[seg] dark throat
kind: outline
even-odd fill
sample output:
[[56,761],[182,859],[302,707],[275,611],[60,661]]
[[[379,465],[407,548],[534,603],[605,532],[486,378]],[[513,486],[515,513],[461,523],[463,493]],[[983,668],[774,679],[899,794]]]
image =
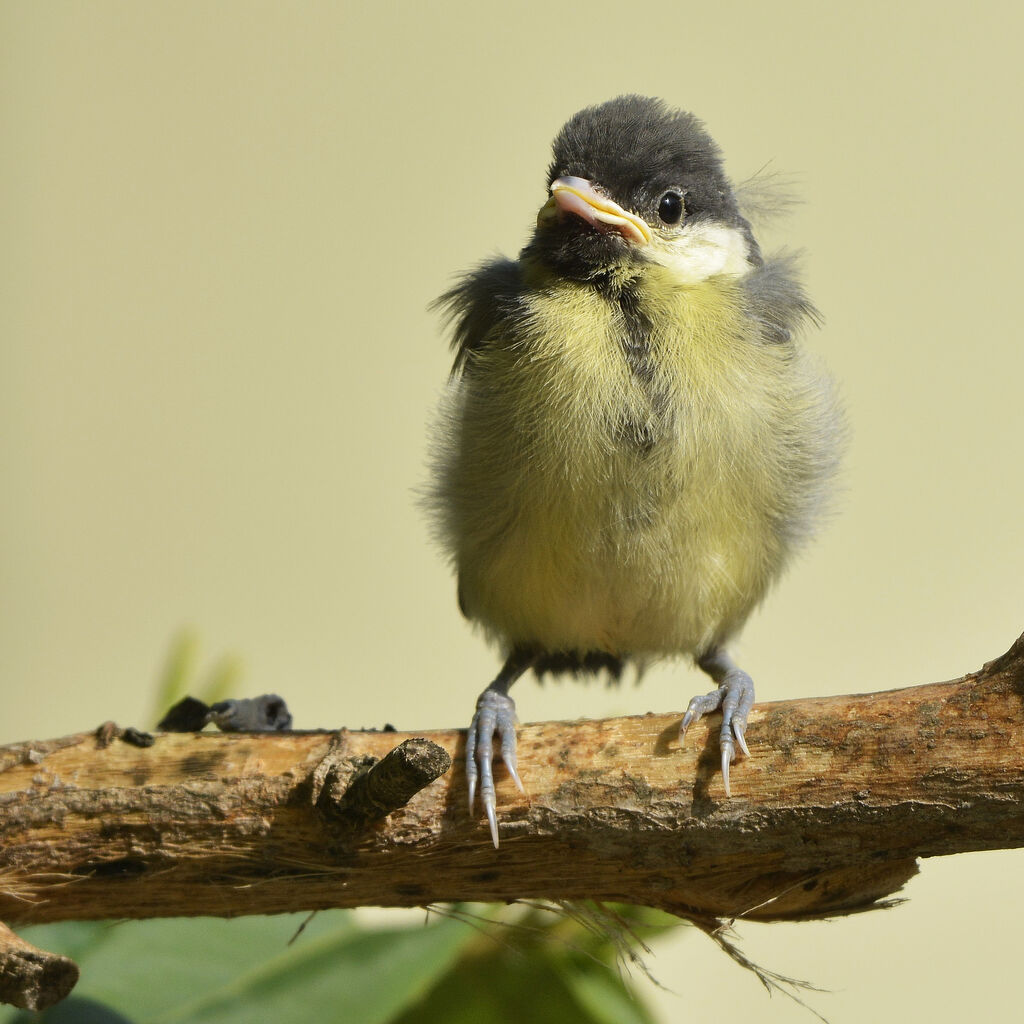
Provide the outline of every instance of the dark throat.
[[610,279],[595,279],[594,283],[598,290],[614,308],[617,339],[629,370],[648,398],[650,405],[650,416],[645,423],[625,414],[614,426],[616,438],[629,444],[645,455],[653,448],[661,431],[656,427],[668,408],[667,396],[659,379],[652,349],[653,323],[643,307],[643,299],[640,281],[636,278],[625,281]]
[[651,351],[651,338],[654,324],[642,308],[639,286],[636,282],[631,282],[622,288],[618,296],[618,310],[621,315],[621,324],[619,341],[631,372],[646,388],[652,385],[656,376]]

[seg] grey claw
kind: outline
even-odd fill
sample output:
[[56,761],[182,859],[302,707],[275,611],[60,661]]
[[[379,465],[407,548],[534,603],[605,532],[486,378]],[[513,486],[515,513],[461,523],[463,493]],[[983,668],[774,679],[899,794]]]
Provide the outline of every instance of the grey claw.
[[517,787],[519,791],[525,795],[525,789],[518,773],[516,759],[513,757],[511,761],[503,755],[503,760],[510,775]]
[[721,703],[722,698],[719,691],[714,691],[709,694],[696,696],[691,699],[681,722],[679,735],[681,743],[689,726],[700,719],[704,714],[717,709]]
[[499,840],[495,805],[493,800],[484,800],[485,809],[488,820],[491,837],[495,849],[499,849]]
[[465,758],[468,789],[468,799],[470,814],[474,810],[478,776],[478,772],[475,759],[476,745],[476,734],[477,716],[475,715],[467,734],[467,738]]
[[731,742],[723,742],[721,748],[721,765],[725,794],[727,798],[731,797],[730,782],[730,765],[733,758],[733,746]]
[[745,734],[743,726],[734,721],[733,726],[733,732],[737,742],[741,750],[746,757],[751,757],[750,752],[745,739]]
[[[499,727],[501,734],[501,747],[502,759],[510,775],[520,792],[526,794],[518,772],[517,749],[517,740],[514,725],[514,709],[512,713],[513,719],[512,728],[504,727],[499,721]],[[506,698],[510,703],[512,698]]]

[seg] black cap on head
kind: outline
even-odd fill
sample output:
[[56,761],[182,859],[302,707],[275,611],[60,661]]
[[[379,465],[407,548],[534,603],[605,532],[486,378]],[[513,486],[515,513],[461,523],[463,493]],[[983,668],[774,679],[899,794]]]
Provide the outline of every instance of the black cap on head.
[[[738,229],[746,237],[750,262],[760,264],[760,252],[747,221],[741,216],[717,146],[694,114],[671,109],[659,99],[628,95],[579,111],[564,125],[553,143],[553,159],[548,172],[547,186],[559,178],[585,179],[593,188],[658,231],[682,224],[679,242],[685,245],[687,225],[710,221]],[[616,231],[604,231],[581,216],[538,219],[538,229],[523,252],[572,279],[599,281],[619,281],[642,269],[651,257],[645,246],[632,244]]]
[[742,224],[717,146],[698,119],[688,112],[673,110],[659,99],[628,95],[579,111],[564,125],[553,143],[553,159],[548,172],[548,185],[558,177],[569,175],[586,179],[602,187],[616,202],[655,223],[658,200],[669,189],[682,189],[688,220],[706,217],[732,224]]

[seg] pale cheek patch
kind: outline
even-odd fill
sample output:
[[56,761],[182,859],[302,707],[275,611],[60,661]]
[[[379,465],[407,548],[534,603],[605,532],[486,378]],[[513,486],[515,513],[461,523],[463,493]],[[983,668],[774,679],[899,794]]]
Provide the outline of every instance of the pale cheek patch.
[[670,239],[657,239],[651,244],[650,254],[654,261],[667,269],[683,284],[696,284],[716,275],[741,276],[752,268],[747,258],[748,246],[747,239],[738,229],[724,225],[704,222],[685,228],[676,236]]

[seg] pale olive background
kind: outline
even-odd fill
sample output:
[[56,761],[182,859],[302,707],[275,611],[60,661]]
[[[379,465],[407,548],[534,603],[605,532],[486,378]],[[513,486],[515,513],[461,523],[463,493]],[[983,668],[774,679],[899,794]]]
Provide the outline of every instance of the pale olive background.
[[[838,514],[750,624],[737,651],[765,699],[879,689],[955,676],[1004,651],[1024,626],[1021,451],[1024,356],[1018,315],[1024,210],[1019,6],[779,3],[396,4],[177,2],[0,4],[0,671],[4,708],[0,741],[66,734],[108,719],[148,726],[154,679],[174,632],[191,624],[205,640],[205,665],[232,651],[245,659],[244,691],[284,693],[300,726],[461,727],[497,661],[457,614],[452,580],[415,503],[425,476],[425,429],[450,363],[437,318],[425,308],[461,268],[522,244],[540,205],[551,136],[574,110],[628,90],[659,95],[704,117],[738,179],[765,165],[796,176],[805,202],[767,240],[807,249],[806,279],[828,322],[810,341],[840,380],[853,430]],[[1011,1012],[1018,995],[1022,853],[1008,852],[926,862],[905,907],[832,924],[741,927],[746,949],[763,964],[834,990],[811,1001],[836,1024],[863,1020],[954,1022],[978,1011]],[[693,935],[662,943],[651,967],[673,994],[647,988],[666,1020],[810,1020]],[[522,683],[514,691],[526,721],[679,708],[705,681],[680,664],[653,671],[640,690]]]

